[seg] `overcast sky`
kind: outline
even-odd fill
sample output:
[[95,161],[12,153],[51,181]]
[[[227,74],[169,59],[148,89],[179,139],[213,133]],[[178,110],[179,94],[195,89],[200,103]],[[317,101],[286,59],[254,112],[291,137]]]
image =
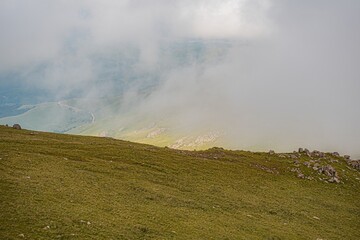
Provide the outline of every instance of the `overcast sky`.
[[[237,148],[244,148],[259,145],[282,150],[300,146],[310,146],[324,150],[333,149],[360,155],[360,0],[303,0],[299,1],[263,0],[106,0],[99,1],[91,0],[34,0],[30,1],[14,0],[1,0],[0,8],[0,73],[9,72],[21,73],[23,77],[21,84],[39,86],[63,96],[74,88],[87,88],[90,96],[103,96],[113,86],[104,84],[103,88],[92,87],[98,76],[98,69],[90,59],[95,54],[105,55],[124,50],[130,45],[140,48],[139,69],[155,69],[161,57],[160,48],[165,44],[186,39],[215,40],[225,40],[232,43],[221,62],[194,64],[169,71],[162,75],[163,82],[143,105],[144,111],[166,113],[175,108],[179,121],[188,123],[194,128],[206,125],[230,132]],[[45,63],[47,67],[41,76],[28,73]]]

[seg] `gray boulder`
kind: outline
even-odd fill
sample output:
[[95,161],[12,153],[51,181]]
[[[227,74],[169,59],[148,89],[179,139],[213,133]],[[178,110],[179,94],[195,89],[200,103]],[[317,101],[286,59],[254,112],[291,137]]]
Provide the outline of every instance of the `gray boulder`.
[[326,165],[328,166],[323,166],[319,168],[319,172],[324,174],[330,177],[334,177],[338,178],[338,176],[337,172],[334,167],[330,166],[332,165]]
[[13,129],[16,129],[21,130],[21,128],[20,124],[14,124],[13,127]]

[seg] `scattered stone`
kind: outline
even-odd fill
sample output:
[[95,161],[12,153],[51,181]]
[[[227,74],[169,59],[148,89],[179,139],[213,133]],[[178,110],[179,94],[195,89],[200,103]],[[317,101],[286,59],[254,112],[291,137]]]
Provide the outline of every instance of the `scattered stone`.
[[308,162],[304,162],[303,164],[308,167],[310,167],[312,165]]
[[267,172],[270,173],[275,174],[279,174],[279,171],[275,168],[271,168],[258,164],[251,164],[251,166],[252,166]]
[[282,154],[277,155],[281,158],[286,158],[286,156]]
[[350,160],[350,156],[348,155],[344,155],[344,159],[349,160]]
[[298,158],[299,157],[294,154],[290,154],[290,158],[295,159],[296,159]]
[[50,229],[50,226],[45,226],[43,229],[45,230]]
[[336,157],[340,157],[340,154],[338,152],[334,152],[333,151],[332,156]]
[[333,177],[328,180],[330,183],[340,183],[340,181],[337,177]]
[[270,150],[269,153],[270,155],[274,155],[275,153],[275,151],[274,150]]
[[313,216],[314,219],[319,220],[320,220],[320,218],[316,216]]
[[312,153],[311,151],[311,156],[314,157],[320,157],[320,152],[316,150],[315,149]]
[[21,130],[21,126],[18,124],[14,124],[13,127],[13,129]]
[[26,236],[24,234],[20,234],[17,236],[24,238]]
[[349,165],[355,169],[360,170],[360,160],[352,160],[348,162]]
[[300,173],[296,176],[299,178],[304,179],[305,177],[306,176],[302,173]]
[[297,165],[298,164],[300,164],[299,160],[294,160],[294,162],[293,163]]
[[310,151],[306,148],[305,147],[304,152],[308,157],[311,157],[311,155]]
[[300,153],[304,153],[304,149],[303,148],[299,148],[298,151]]

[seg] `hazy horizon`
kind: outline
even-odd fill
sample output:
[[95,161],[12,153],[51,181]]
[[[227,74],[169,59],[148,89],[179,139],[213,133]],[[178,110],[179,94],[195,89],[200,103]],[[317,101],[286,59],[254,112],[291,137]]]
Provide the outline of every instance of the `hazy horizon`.
[[[360,157],[360,67],[360,2],[355,0],[276,1],[272,0],[183,0],[125,1],[107,0],[103,1],[85,0],[70,1],[60,0],[53,1],[37,0],[26,2],[18,0],[0,1],[0,83],[3,104],[9,104],[23,96],[27,89],[33,89],[34,93],[22,102],[30,104],[74,98],[89,99],[82,104],[97,107],[91,99],[119,96],[122,106],[126,105],[140,116],[171,118],[171,125],[193,131],[204,128],[225,131],[234,148],[251,149],[256,146],[263,150],[273,149],[281,151],[294,150],[298,147],[307,147],[324,151],[336,151]],[[12,100],[7,100],[11,88]]]

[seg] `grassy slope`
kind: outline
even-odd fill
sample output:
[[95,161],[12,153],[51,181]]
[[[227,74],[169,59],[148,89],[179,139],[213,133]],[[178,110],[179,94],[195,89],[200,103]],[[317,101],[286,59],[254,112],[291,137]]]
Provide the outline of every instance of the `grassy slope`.
[[[339,184],[330,184],[317,180],[309,180],[299,179],[288,169],[292,167],[292,160],[280,158],[276,155],[271,156],[265,153],[254,153],[242,151],[228,151],[216,149],[199,152],[178,151],[106,138],[87,137],[17,130],[0,126],[0,239],[318,239],[360,239],[360,217],[359,172],[348,168],[343,160],[334,165],[338,171],[343,182]],[[262,170],[271,169],[279,174]],[[306,161],[305,157],[299,161]]]

